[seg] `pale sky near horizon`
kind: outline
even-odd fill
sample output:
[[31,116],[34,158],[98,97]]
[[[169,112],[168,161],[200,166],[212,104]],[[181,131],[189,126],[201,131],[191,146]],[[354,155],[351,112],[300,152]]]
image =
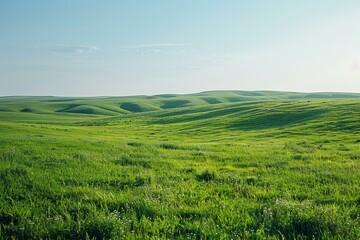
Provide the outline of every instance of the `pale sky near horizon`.
[[304,0],[300,1],[268,0],[247,1],[243,0],[114,0],[103,1],[87,0],[1,0],[0,5],[0,96],[17,95],[98,96],[105,96],[172,93],[186,93],[210,90],[271,90],[313,92],[320,91],[345,92],[360,92],[360,1],[352,0]]

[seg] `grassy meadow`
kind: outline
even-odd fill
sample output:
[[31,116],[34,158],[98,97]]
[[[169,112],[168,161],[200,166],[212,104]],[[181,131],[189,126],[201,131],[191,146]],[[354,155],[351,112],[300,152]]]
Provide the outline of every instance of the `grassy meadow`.
[[326,93],[305,94],[301,93],[269,92],[216,91],[194,94],[121,97],[77,98],[53,97],[0,97],[0,239],[360,239],[360,94]]

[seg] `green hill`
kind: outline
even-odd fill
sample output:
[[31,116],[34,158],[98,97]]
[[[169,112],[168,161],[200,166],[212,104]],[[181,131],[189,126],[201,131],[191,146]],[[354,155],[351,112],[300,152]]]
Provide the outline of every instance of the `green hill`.
[[297,93],[258,91],[214,91],[183,95],[166,94],[151,96],[73,98],[57,97],[1,97],[0,102],[0,239],[360,239],[360,223],[360,94],[344,93]]
[[264,91],[210,91],[198,93],[181,95],[177,94],[168,94],[149,96],[110,97],[90,97],[86,98],[56,97],[0,97],[0,111],[5,112],[20,112],[43,113],[54,113],[58,112],[78,114],[107,115],[114,115],[144,112],[151,111],[182,108],[198,106],[208,106],[216,104],[229,103],[236,103],[250,101],[265,101],[276,100],[299,99],[321,99],[360,98],[360,94],[352,93],[302,93],[286,92]]

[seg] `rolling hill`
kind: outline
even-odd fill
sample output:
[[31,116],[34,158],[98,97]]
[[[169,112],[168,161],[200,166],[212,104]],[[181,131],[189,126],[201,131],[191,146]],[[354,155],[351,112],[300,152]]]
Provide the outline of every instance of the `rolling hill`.
[[50,114],[51,113],[62,113],[85,114],[109,116],[150,111],[174,109],[190,107],[205,106],[209,106],[217,104],[234,103],[238,103],[250,101],[290,100],[303,99],[337,99],[360,98],[360,94],[356,93],[305,93],[287,92],[265,91],[209,91],[199,93],[182,95],[178,94],[166,94],[150,96],[107,97],[90,97],[84,98],[60,97],[28,97],[24,96],[16,97],[0,97],[0,112],[18,112]]
[[360,235],[360,180],[360,94],[348,93],[311,93],[223,91],[215,91],[184,95],[167,94],[152,96],[73,98],[57,97],[0,97],[0,193],[0,238],[7,239],[359,239]]

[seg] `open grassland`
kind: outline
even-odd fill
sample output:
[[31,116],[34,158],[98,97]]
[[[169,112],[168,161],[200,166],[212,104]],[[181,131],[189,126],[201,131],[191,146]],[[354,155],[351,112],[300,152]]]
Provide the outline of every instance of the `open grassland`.
[[113,98],[99,98],[7,97],[0,100],[0,239],[221,239],[360,239],[360,100],[356,94],[310,94],[267,92],[208,92],[191,95],[168,95]]

